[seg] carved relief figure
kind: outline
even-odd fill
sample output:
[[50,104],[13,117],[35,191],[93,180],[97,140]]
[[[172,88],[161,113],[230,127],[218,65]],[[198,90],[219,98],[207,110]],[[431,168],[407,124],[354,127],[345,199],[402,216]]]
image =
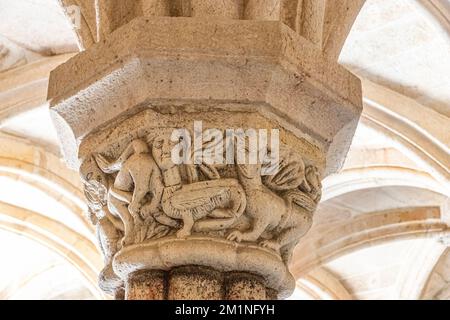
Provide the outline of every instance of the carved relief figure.
[[[239,180],[244,189],[247,196],[247,206],[245,214],[251,218],[251,227],[245,231],[234,230],[226,237],[230,240],[239,242],[243,241],[254,242],[260,241],[261,245],[280,253],[286,262],[290,259],[292,250],[299,240],[310,228],[312,224],[312,216],[320,196],[313,194],[313,198],[307,193],[301,190],[301,187],[311,193],[318,188],[317,182],[320,181],[316,169],[311,167],[306,168],[301,158],[292,157],[292,153],[287,153],[281,158],[279,171],[273,176],[261,178],[261,164],[253,165],[236,164]],[[311,182],[306,179],[305,172],[307,172]]]
[[288,262],[294,247],[300,239],[311,227],[313,213],[321,196],[320,176],[316,167],[306,166],[301,156],[284,146],[280,155],[279,170],[273,175],[261,177],[262,164],[235,164],[235,172],[227,168],[203,163],[199,164],[175,164],[172,160],[173,143],[167,135],[149,135],[144,138],[132,140],[116,160],[110,162],[104,155],[96,154],[85,166],[82,172],[89,172],[85,177],[86,192],[92,211],[99,212],[94,216],[102,218],[96,222],[100,229],[99,236],[106,260],[110,263],[115,253],[124,246],[152,239],[157,239],[176,233],[177,238],[186,238],[194,232],[206,233],[236,228],[226,236],[229,241],[258,243],[263,247],[273,250],[281,255],[284,261]]
[[100,167],[104,172],[109,174],[117,172],[113,186],[110,187],[108,194],[108,205],[111,211],[118,215],[122,220],[124,224],[124,232],[123,245],[131,244],[143,239],[158,235],[163,236],[169,232],[169,228],[161,226],[158,228],[152,228],[152,234],[148,235],[146,228],[150,223],[154,225],[156,220],[164,225],[177,226],[176,222],[169,219],[160,214],[158,208],[161,198],[163,188],[160,171],[150,153],[148,146],[144,141],[138,139],[131,142],[116,161],[110,163],[103,155],[96,155],[96,160]]
[[162,208],[165,214],[174,219],[181,219],[183,222],[183,228],[177,232],[177,237],[184,238],[190,235],[192,231],[203,232],[222,230],[231,226],[244,212],[246,205],[246,199],[244,191],[236,179],[221,179],[215,169],[204,164],[200,165],[200,169],[210,180],[198,182],[194,182],[183,185],[180,173],[180,167],[174,164],[171,158],[172,143],[167,137],[162,135],[154,139],[152,146],[152,153],[154,158],[162,172],[165,188],[162,196],[161,203]]
[[242,232],[237,230],[229,234],[228,239],[233,241],[242,242],[240,241],[256,242],[269,227],[275,228],[281,223],[281,217],[287,215],[288,203],[282,198],[265,186],[262,181],[260,164],[253,165],[243,164],[236,164],[240,182],[244,189],[247,197],[247,205],[245,214],[251,218],[252,222],[252,226],[248,231]]
[[289,201],[290,209],[289,214],[280,225],[277,239],[275,242],[275,247],[280,246],[283,259],[288,263],[289,263],[294,247],[299,241],[310,229],[313,221],[313,214],[321,197],[321,185],[319,172],[316,167],[310,166],[305,169],[305,178],[299,187],[285,192],[283,196]]
[[322,186],[319,173],[316,167],[310,166],[306,169],[305,175],[305,179],[301,185],[300,184],[300,189],[308,194],[312,200],[316,203],[320,202],[320,201],[322,194]]
[[82,180],[84,184],[84,191],[88,205],[89,215],[91,222],[96,228],[96,233],[98,240],[104,259],[105,267],[100,274],[100,284],[103,290],[112,293],[116,287],[121,286],[121,281],[114,272],[112,268],[112,260],[115,254],[120,250],[121,246],[120,240],[122,240],[124,228],[122,221],[111,213],[107,206],[107,192],[109,184],[109,179],[99,168],[93,158],[84,162],[80,169]]

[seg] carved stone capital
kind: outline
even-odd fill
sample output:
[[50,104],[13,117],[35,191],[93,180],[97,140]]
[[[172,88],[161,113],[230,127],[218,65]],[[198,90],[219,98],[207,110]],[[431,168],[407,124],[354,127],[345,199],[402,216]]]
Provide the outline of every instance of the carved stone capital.
[[[225,128],[245,124],[245,128],[270,128],[271,124],[255,112],[245,111],[226,111],[227,105],[220,111],[200,105],[201,112],[195,112],[195,108],[191,106],[188,112],[182,105],[172,109],[167,106],[142,111],[124,120],[119,120],[97,132],[84,140],[80,150],[92,150],[86,146],[97,145],[97,149],[84,159],[80,169],[85,186],[89,207],[99,229],[100,241],[104,250],[106,266],[101,278],[101,285],[107,292],[115,292],[133,274],[147,270],[159,270],[165,272],[188,265],[212,268],[221,273],[235,272],[253,274],[264,279],[262,286],[276,292],[279,297],[288,297],[296,284],[287,267],[293,248],[311,226],[313,213],[321,195],[320,173],[323,169],[319,156],[307,152],[309,144],[292,136],[284,130],[280,131],[281,140],[290,141],[297,150],[305,150],[304,156],[282,142],[279,148],[278,169],[262,177],[262,169],[271,163],[235,164],[193,162],[175,164],[170,155],[175,143],[171,139],[171,133],[178,128],[187,128],[192,119],[202,120],[207,126],[217,125],[216,131],[221,136],[228,132]],[[223,146],[215,150],[221,154],[230,151]],[[203,152],[211,141],[201,143]]]

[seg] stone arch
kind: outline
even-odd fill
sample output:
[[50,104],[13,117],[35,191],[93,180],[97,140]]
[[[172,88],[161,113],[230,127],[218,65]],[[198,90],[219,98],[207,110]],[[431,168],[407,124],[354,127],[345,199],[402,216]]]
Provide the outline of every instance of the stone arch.
[[101,268],[102,263],[100,255],[93,242],[82,235],[65,226],[61,223],[35,212],[14,206],[6,203],[0,202],[0,210],[2,213],[0,216],[0,228],[15,233],[25,236],[42,244],[52,250],[56,252],[67,261],[78,269],[85,279],[89,289],[98,298],[103,298],[104,296],[97,287],[97,276]]
[[[95,239],[93,227],[89,222],[85,214],[86,208],[80,182],[77,174],[67,169],[58,156],[24,139],[1,133],[0,138],[0,177],[16,180],[29,186],[34,190],[42,192],[50,198],[54,203],[58,203],[67,208],[67,213],[80,222],[83,229],[81,234],[79,229],[70,227],[66,224],[41,213],[0,201],[0,228],[26,237],[43,245],[56,253],[77,269],[85,280],[85,285],[96,298],[103,299],[105,295],[98,289],[97,280],[98,274],[102,266],[102,258],[95,244]],[[64,220],[67,216],[62,215],[60,219]],[[29,208],[34,206],[30,204]]]
[[446,129],[448,119],[411,99],[379,85],[373,83],[367,80],[363,80],[364,96],[364,110],[362,114],[362,123],[374,129],[386,137],[394,141],[400,150],[416,161],[422,164],[430,173],[435,179],[445,184],[450,185],[450,175],[449,168],[450,164],[448,158],[449,149],[447,145],[449,137]]
[[[448,247],[442,254],[432,270],[420,295],[420,299],[427,300],[446,300],[450,299],[450,250]],[[447,236],[447,242],[443,244],[448,246],[448,242],[449,236]]]
[[331,260],[363,248],[395,240],[409,239],[419,237],[436,237],[448,234],[447,225],[440,221],[440,208],[434,208],[414,208],[367,214],[351,219],[340,224],[325,230],[321,230],[320,236],[314,237],[315,236],[307,237],[296,249],[296,254],[300,257],[294,261],[291,267],[293,274],[298,277]]
[[399,186],[397,187],[408,186],[422,188],[438,193],[449,196],[448,192],[441,184],[431,177],[431,175],[425,172],[408,168],[384,166],[372,166],[374,167],[345,169],[337,175],[328,177],[323,181],[324,195],[321,201],[325,201],[343,194],[359,190],[387,186]]
[[73,214],[84,226],[88,230],[93,231],[93,227],[89,222],[86,216],[86,206],[84,201],[84,197],[78,175],[74,172],[66,168],[64,163],[55,155],[38,146],[32,144],[26,140],[3,134],[0,137],[1,146],[0,149],[0,176],[4,176],[19,180],[37,189],[42,191],[58,202],[68,208]]
[[352,296],[348,291],[336,277],[324,267],[318,267],[313,270],[303,277],[297,280],[297,286],[306,292],[312,297],[319,300],[352,300]]

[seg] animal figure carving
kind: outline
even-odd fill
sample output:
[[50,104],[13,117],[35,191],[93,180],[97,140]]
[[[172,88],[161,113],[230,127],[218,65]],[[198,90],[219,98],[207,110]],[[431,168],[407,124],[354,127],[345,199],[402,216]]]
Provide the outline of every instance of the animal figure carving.
[[153,141],[152,148],[152,153],[155,160],[162,171],[165,185],[161,201],[161,205],[165,214],[174,219],[179,219],[183,221],[183,226],[177,233],[177,237],[184,238],[190,235],[193,230],[200,232],[216,231],[225,229],[231,226],[244,212],[246,205],[246,199],[244,191],[236,179],[221,179],[215,169],[202,164],[200,168],[203,172],[210,180],[186,184],[182,184],[179,167],[172,162],[171,157],[172,143],[166,136],[159,136]]
[[[176,231],[177,238],[186,238],[194,232],[209,232],[225,230],[234,227],[239,228],[228,234],[227,239],[233,241],[257,242],[262,246],[280,253],[285,261],[289,260],[293,248],[311,226],[313,212],[321,196],[320,176],[316,168],[311,166],[307,167],[299,155],[289,150],[284,150],[279,165],[279,171],[271,176],[261,177],[262,165],[235,164],[238,178],[222,178],[215,166],[203,163],[194,165],[176,164],[172,161],[173,142],[164,134],[155,138],[149,136],[144,139],[134,139],[115,161],[110,161],[100,154],[94,155],[98,175],[105,181],[101,186],[93,185],[92,180],[87,186],[92,186],[90,193],[104,191],[102,207],[109,217],[115,219],[102,220],[103,229],[109,232],[111,224],[117,220],[121,222],[122,247],[134,243],[153,238],[161,238]],[[106,251],[116,252],[118,250],[107,247]],[[109,246],[108,241],[104,241],[105,245]],[[240,219],[245,214],[246,219]],[[90,202],[95,203],[94,197]],[[117,237],[111,233],[110,237]]]
[[[261,175],[261,165],[237,165],[239,180],[244,189],[247,196],[247,205],[245,213],[251,220],[251,228],[245,231],[235,230],[228,235],[228,240],[240,242],[242,241],[255,242],[259,241],[262,246],[280,253],[285,261],[289,261],[292,250],[299,240],[310,228],[312,224],[312,215],[317,203],[306,193],[299,189],[300,185],[309,186],[305,178],[305,165],[297,162],[283,165],[277,177],[264,179],[268,185],[276,184],[276,189],[280,192],[280,196],[264,184]],[[262,239],[264,234],[271,235],[270,239]],[[293,173],[300,174],[300,178],[292,177]]]

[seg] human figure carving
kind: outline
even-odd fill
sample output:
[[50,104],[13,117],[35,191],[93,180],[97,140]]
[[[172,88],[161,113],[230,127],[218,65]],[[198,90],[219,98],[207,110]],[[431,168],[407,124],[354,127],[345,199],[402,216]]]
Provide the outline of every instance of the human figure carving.
[[171,155],[172,145],[170,140],[165,136],[161,135],[154,139],[152,146],[152,153],[154,158],[162,172],[165,186],[161,201],[161,205],[165,214],[174,219],[179,219],[183,221],[183,227],[177,233],[177,237],[184,238],[190,235],[193,230],[200,232],[205,232],[223,230],[231,226],[243,214],[246,204],[246,199],[244,191],[236,179],[221,179],[215,169],[204,164],[200,165],[200,169],[210,180],[186,184],[182,184],[179,166],[172,161]]
[[121,281],[112,268],[112,262],[114,255],[121,249],[121,243],[120,241],[123,237],[124,226],[120,218],[113,215],[107,207],[107,192],[110,179],[100,170],[93,158],[84,161],[80,169],[81,175],[84,185],[84,192],[87,200],[89,212],[89,217],[91,222],[96,228],[96,234],[104,259],[105,266],[100,275],[102,289],[108,292],[112,293],[117,287],[122,285]]
[[[108,205],[111,211],[117,214],[122,220],[124,224],[124,232],[123,245],[134,243],[137,235],[137,231],[143,226],[145,221],[152,220],[152,216],[161,224],[173,227],[178,227],[176,222],[161,214],[158,209],[160,202],[163,188],[160,171],[157,165],[153,159],[147,144],[144,140],[136,139],[127,147],[116,161],[110,162],[103,156],[99,154],[95,157],[101,169],[106,173],[111,173],[118,172],[113,184],[110,188],[108,194]],[[142,240],[146,235],[139,235]],[[146,200],[150,197],[150,201]]]

